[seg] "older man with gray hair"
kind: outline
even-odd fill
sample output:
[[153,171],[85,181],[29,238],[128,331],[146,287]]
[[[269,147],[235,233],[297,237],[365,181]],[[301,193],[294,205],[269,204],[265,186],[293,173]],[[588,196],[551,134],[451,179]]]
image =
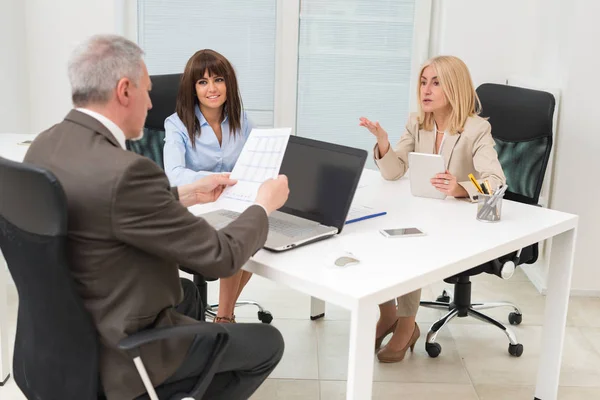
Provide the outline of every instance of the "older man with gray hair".
[[[187,292],[197,289],[188,281],[180,282],[178,264],[204,275],[222,277],[233,275],[264,244],[268,231],[267,216],[286,202],[289,191],[286,176],[265,182],[259,190],[256,202],[227,227],[217,231],[205,221],[190,214],[185,206],[214,201],[225,186],[236,183],[225,176],[214,175],[185,186],[171,188],[163,171],[149,159],[125,150],[125,140],[140,137],[150,105],[151,84],[141,48],[118,35],[93,36],[74,51],[68,68],[74,107],[63,121],[39,135],[30,147],[24,161],[46,168],[56,175],[66,193],[69,216],[67,249],[71,272],[85,306],[92,316],[100,338],[100,376],[104,395],[109,399],[131,399],[143,394],[145,389],[131,359],[117,348],[117,343],[128,335],[149,328],[196,323],[197,310],[182,299],[196,299]],[[277,365],[283,354],[283,339],[275,328],[262,324],[223,324],[229,335],[229,345],[205,394],[206,399],[247,399]],[[211,353],[211,345],[200,336],[151,343],[141,347],[141,356],[153,385],[159,389],[167,382],[181,392],[189,391],[203,371]]]

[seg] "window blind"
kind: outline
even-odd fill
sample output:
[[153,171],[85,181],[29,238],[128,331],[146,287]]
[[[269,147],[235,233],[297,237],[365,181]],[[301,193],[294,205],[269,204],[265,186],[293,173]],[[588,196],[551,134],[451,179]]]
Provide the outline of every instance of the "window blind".
[[[297,115],[296,131],[298,135],[365,149],[371,153],[376,140],[366,129],[358,126],[359,117],[364,116],[380,123],[390,136],[390,142],[394,145],[404,130],[409,111],[409,91],[411,80],[411,66],[415,0],[302,0],[300,15]],[[371,155],[367,162],[367,167],[374,168]]]

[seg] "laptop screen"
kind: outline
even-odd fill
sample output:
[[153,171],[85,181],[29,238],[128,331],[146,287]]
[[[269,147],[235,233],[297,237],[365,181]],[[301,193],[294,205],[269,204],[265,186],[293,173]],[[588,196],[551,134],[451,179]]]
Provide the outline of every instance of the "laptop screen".
[[296,136],[290,136],[279,173],[287,175],[289,182],[290,193],[287,201],[280,211],[300,217],[318,222],[324,225],[338,227],[338,233],[342,230],[367,157],[367,151]]

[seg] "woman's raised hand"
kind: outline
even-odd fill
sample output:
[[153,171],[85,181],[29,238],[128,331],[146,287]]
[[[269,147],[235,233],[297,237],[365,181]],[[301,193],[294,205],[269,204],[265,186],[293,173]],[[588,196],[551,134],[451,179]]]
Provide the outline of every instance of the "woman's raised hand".
[[386,131],[380,126],[379,122],[373,122],[368,119],[362,116],[359,120],[359,126],[365,127],[376,137],[378,141],[388,141],[388,135]]

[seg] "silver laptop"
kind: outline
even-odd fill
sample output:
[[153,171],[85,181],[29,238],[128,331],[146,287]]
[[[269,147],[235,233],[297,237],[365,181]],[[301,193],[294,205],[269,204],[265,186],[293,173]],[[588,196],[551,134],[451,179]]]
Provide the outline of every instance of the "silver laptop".
[[[269,217],[269,232],[264,248],[274,251],[283,251],[330,237],[341,232],[356,190],[368,153],[363,150],[291,135],[282,163],[280,173],[288,176],[290,195],[285,205],[278,211],[272,213]],[[219,230],[240,215],[239,213],[227,210],[218,210],[201,216]]]

